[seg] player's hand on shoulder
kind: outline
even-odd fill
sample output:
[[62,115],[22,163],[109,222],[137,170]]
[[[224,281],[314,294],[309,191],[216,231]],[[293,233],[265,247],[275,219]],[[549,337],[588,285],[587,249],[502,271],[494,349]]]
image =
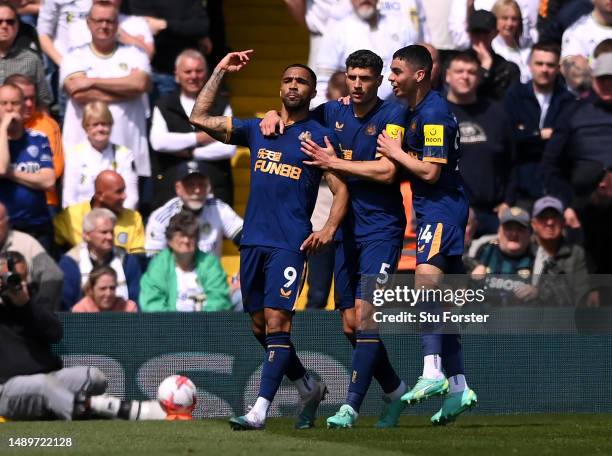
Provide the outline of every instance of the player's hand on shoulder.
[[280,116],[276,110],[270,110],[265,114],[260,123],[260,129],[261,133],[265,136],[275,136],[278,134],[282,135],[284,132],[285,125]]
[[349,97],[348,95],[343,97],[338,98],[338,100],[336,100],[346,106],[349,105],[350,105],[351,101],[350,95]]
[[231,73],[240,71],[250,60],[250,56],[255,51],[251,49],[249,50],[233,52],[228,53],[217,65],[217,69],[227,72]]
[[312,160],[303,162],[306,164],[317,167],[324,170],[333,170],[333,164],[338,160],[333,146],[326,135],[324,139],[326,145],[325,149],[311,139],[307,139],[301,143],[301,151],[308,156]]
[[391,137],[386,131],[382,131],[379,135],[377,139],[377,152],[386,157],[390,159],[397,160],[401,154],[403,156],[403,151],[401,145],[401,139]]

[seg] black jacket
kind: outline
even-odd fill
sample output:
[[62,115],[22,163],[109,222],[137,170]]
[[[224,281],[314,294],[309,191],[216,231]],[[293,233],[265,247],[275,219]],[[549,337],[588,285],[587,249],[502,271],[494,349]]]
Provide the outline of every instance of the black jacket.
[[[542,173],[540,164],[547,141],[541,139],[539,126],[541,109],[535,95],[532,82],[515,84],[507,91],[504,102],[512,133],[516,146],[516,154],[510,179],[509,188],[512,192],[508,196],[509,204],[515,204],[518,199],[536,199],[543,196]],[[568,91],[562,83],[558,82],[553,91],[548,110],[543,123],[543,128],[554,128],[563,109],[574,101],[575,97]]]
[[520,70],[516,64],[508,61],[499,55],[491,51],[493,62],[489,70],[485,70],[481,67],[482,75],[482,79],[478,89],[478,93],[479,97],[489,98],[494,99],[499,101],[503,100],[506,90],[515,83],[520,82]]
[[0,385],[16,375],[28,375],[51,372],[62,368],[62,360],[51,352],[50,344],[59,342],[64,334],[60,321],[50,308],[50,304],[45,302],[45,297],[38,300],[31,302],[22,307],[18,307],[5,303],[0,305]]

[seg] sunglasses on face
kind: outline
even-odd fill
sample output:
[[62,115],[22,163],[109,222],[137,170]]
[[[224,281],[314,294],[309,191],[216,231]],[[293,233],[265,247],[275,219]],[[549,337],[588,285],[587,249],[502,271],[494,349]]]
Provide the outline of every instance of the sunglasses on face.
[[14,26],[16,23],[16,19],[0,19],[0,25],[5,24],[10,26]]

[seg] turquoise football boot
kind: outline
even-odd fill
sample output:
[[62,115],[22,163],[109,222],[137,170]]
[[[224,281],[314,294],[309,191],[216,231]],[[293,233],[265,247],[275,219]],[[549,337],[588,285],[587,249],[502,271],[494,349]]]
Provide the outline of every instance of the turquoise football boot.
[[379,419],[375,424],[375,428],[391,428],[397,426],[398,421],[401,414],[407,404],[402,401],[401,398],[392,401],[385,397],[384,399],[385,405]]
[[415,386],[409,391],[401,397],[401,400],[406,403],[413,405],[429,398],[446,394],[449,389],[449,381],[444,377],[438,380],[419,377],[419,378]]
[[454,421],[457,417],[459,415],[465,411],[474,407],[477,402],[477,396],[474,391],[470,389],[463,390],[465,391],[450,394],[446,397],[440,410],[430,418],[433,425],[444,425]]
[[265,429],[265,423],[255,423],[248,420],[245,414],[244,416],[234,417],[230,418],[229,423],[231,428],[236,431],[255,430],[261,430]]
[[297,429],[308,429],[313,428],[315,424],[316,414],[318,408],[321,402],[325,399],[328,389],[323,381],[315,381],[316,386],[311,395],[305,399],[300,398],[300,412],[294,427]]
[[346,404],[341,406],[340,410],[333,416],[327,419],[327,425],[328,429],[335,428],[352,428],[356,422],[358,417],[358,413],[349,405]]

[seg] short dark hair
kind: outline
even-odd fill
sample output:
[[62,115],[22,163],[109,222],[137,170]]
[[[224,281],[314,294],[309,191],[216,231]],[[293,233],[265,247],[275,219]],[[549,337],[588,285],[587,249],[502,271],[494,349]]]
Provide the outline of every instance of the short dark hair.
[[365,50],[361,49],[363,50],[358,50],[350,54],[345,61],[346,69],[351,68],[372,68],[378,76],[382,73],[383,65],[383,61],[380,56],[373,52],[369,50]]
[[313,82],[313,87],[316,87],[317,82],[317,78],[315,73],[309,66],[299,63],[294,63],[289,65],[283,70],[283,75],[288,69],[293,68],[301,68],[307,70]]
[[600,55],[606,53],[611,53],[612,51],[612,38],[608,38],[600,42],[595,48],[593,52],[593,57],[596,58]]
[[427,76],[430,77],[433,65],[433,61],[429,50],[423,46],[419,45],[410,45],[397,50],[393,55],[393,59],[398,59],[404,61],[417,70],[424,70]]
[[197,218],[192,211],[184,210],[176,214],[171,218],[165,234],[168,241],[177,233],[181,233],[188,237],[197,239],[199,234],[199,223]]
[[472,50],[458,52],[451,56],[448,63],[448,69],[453,62],[458,61],[468,63],[472,63],[480,67],[481,63],[476,53]]
[[6,7],[10,9],[14,12],[17,22],[19,22],[19,14],[16,7],[15,8],[14,4],[9,1],[5,0],[0,0],[0,7]]
[[539,42],[534,44],[531,49],[532,55],[535,50],[539,51],[553,53],[559,58],[561,54],[561,48],[558,43],[552,42]]

